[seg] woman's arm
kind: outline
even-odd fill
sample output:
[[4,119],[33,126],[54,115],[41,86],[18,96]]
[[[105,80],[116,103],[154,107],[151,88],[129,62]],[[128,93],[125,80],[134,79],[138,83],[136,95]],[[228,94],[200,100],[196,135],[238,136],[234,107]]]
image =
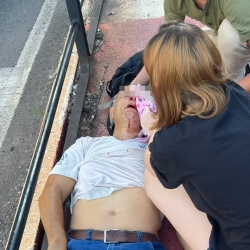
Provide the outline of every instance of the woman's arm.
[[[150,160],[150,152],[148,148],[148,146],[145,152],[144,159],[144,163],[146,168],[151,175],[156,176],[156,175],[151,165]],[[149,144],[148,145],[153,141],[153,138],[156,131],[150,136]]]
[[139,84],[144,86],[149,84],[149,75],[148,75],[146,70],[144,65],[143,67],[139,73],[131,83],[131,85],[135,85],[135,84],[139,83]]
[[184,249],[200,250],[208,248],[209,237],[211,232],[211,225],[208,220],[206,214],[200,211],[195,207],[182,185],[177,188],[173,189],[167,189],[163,187],[158,178],[153,176],[146,170],[144,176],[145,190],[147,195],[152,201],[155,205],[168,219],[177,231],[183,238],[190,248],[183,244]]
[[[148,143],[148,145],[153,141],[155,133],[158,131],[156,130],[151,130],[152,125],[156,122],[157,119],[154,117],[149,109],[149,107],[146,107],[143,112],[142,116],[141,117],[141,125],[142,127],[147,133],[150,137],[150,139]],[[144,155],[144,163],[146,168],[150,173],[151,175],[156,176],[156,175],[151,165],[150,160],[150,154],[151,154],[148,148],[147,146],[147,148]]]

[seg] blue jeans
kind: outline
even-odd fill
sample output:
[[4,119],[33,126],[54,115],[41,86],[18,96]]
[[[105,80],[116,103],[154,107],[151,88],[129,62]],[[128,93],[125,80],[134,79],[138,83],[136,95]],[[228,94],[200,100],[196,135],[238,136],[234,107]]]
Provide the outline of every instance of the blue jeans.
[[165,249],[162,245],[160,241],[156,242],[141,242],[142,234],[140,231],[137,231],[138,237],[137,242],[133,243],[105,243],[101,241],[90,240],[91,233],[91,229],[88,230],[88,231],[85,239],[76,240],[68,237],[68,245],[67,249],[70,250],[163,250]]

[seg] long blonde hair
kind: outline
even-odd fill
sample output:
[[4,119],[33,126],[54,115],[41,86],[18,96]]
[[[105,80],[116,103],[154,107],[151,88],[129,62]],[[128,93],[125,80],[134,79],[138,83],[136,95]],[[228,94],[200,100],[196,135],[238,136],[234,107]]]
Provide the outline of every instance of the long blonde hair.
[[198,27],[185,23],[171,22],[161,26],[159,33],[154,36],[149,42],[144,51],[144,64],[150,78],[150,82],[152,94],[156,102],[158,122],[152,127],[159,128],[164,126],[177,124],[179,120],[187,116],[197,116],[203,119],[209,119],[215,116],[221,112],[225,106],[227,99],[222,86],[227,80],[224,74],[223,66],[221,57],[216,47],[207,35]]

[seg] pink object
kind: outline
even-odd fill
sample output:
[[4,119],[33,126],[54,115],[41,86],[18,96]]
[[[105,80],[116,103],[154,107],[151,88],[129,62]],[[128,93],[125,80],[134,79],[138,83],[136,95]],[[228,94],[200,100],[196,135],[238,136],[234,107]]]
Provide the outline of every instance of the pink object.
[[[142,115],[144,110],[146,107],[150,107],[150,109],[154,111],[155,113],[156,109],[152,96],[150,99],[152,100],[150,100],[140,97],[136,97],[136,105],[138,113],[141,120],[141,115]],[[143,128],[139,133],[138,136],[140,142],[148,143],[150,137],[149,136],[146,131],[145,132]]]

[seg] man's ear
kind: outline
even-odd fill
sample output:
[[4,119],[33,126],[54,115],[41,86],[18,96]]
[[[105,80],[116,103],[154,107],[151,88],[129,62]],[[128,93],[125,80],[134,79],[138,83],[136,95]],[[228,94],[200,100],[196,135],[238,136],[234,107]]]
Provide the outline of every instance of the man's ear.
[[110,107],[109,112],[110,118],[113,119],[114,119],[114,107]]

